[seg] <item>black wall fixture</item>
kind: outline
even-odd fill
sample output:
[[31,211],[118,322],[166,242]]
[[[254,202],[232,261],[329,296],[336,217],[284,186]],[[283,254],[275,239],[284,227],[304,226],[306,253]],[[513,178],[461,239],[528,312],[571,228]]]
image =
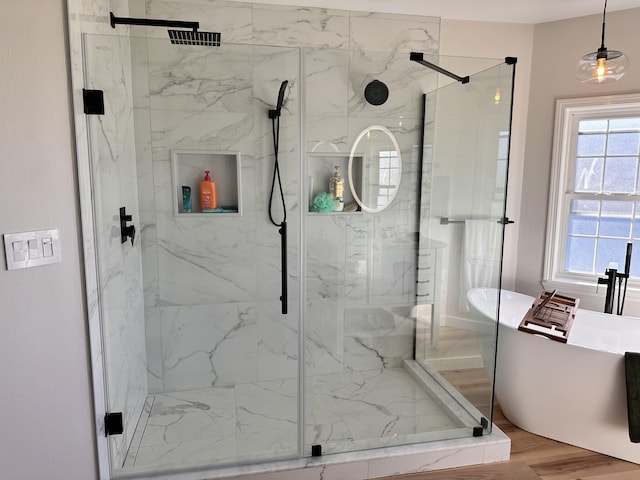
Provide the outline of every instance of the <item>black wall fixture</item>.
[[454,79],[464,84],[469,83],[469,76],[462,77],[455,74],[439,66],[425,60],[424,59],[424,54],[420,52],[410,52],[410,60],[414,61],[435,71],[442,74]]
[[117,17],[110,11],[110,23],[113,29],[119,24],[127,25],[169,27],[191,29],[191,31],[187,30],[168,30],[171,44],[188,45],[213,46],[220,46],[221,34],[217,32],[205,32],[199,31],[199,22],[193,21],[186,21],[139,18]]
[[121,239],[121,243],[125,243],[129,237],[131,240],[131,244],[134,245],[135,231],[135,225],[127,225],[127,221],[128,222],[132,221],[132,216],[127,214],[126,213],[126,207],[121,207],[119,210],[120,221]]
[[378,106],[384,104],[387,100],[389,96],[389,92],[388,88],[385,83],[378,80],[373,80],[365,87],[364,94],[366,101],[372,105]]

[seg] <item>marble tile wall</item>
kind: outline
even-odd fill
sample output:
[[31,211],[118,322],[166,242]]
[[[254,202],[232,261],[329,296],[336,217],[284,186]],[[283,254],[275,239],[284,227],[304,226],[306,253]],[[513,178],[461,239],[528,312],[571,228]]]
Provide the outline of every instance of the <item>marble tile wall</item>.
[[[409,235],[415,231],[421,91],[434,87],[434,76],[408,62],[409,50],[437,53],[439,19],[227,2],[172,2],[147,0],[144,14],[149,17],[200,21],[201,29],[222,32],[222,48],[191,49],[169,46],[164,38],[150,39],[134,59],[134,68],[150,81],[136,90],[136,125],[151,132],[138,147],[141,216],[145,219],[143,253],[149,383],[151,391],[167,391],[296,377],[298,365],[298,310],[295,306],[300,276],[297,270],[300,239],[300,171],[307,150],[348,152],[354,139],[369,124],[389,126],[401,146],[404,159],[403,185],[391,209],[374,217],[368,215],[317,217],[305,217],[307,303],[305,310],[307,368],[310,374],[339,372],[396,365],[411,354],[411,332],[394,324],[408,324],[407,311],[395,310],[385,328],[354,329],[349,326],[353,315],[343,309],[373,303],[382,307],[412,302],[415,247]],[[173,216],[170,151],[177,148],[241,151],[243,211],[241,217],[205,219]],[[265,111],[274,105],[280,82],[286,78],[290,82],[281,123],[280,158],[282,178],[288,205],[290,314],[279,315],[280,238],[266,215],[273,161],[270,124]],[[387,105],[374,108],[365,102],[361,92],[374,77],[389,83],[392,91]],[[251,312],[242,324],[224,324],[242,304]],[[244,357],[244,367],[233,374],[227,367]],[[298,147],[302,124],[306,141],[303,151]],[[149,29],[151,37],[164,37],[162,30]],[[301,83],[305,91],[304,105],[300,105]],[[228,358],[219,356],[225,351],[234,353]],[[207,340],[190,343],[186,338]]]

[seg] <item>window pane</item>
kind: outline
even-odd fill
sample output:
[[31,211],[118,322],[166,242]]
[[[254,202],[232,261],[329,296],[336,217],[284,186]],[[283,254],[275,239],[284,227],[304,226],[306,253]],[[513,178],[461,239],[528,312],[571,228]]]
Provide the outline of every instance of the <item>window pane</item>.
[[604,177],[603,191],[614,193],[633,193],[635,188],[636,180],[635,175],[638,159],[635,157],[610,157],[606,159],[606,165]]
[[606,135],[602,134],[580,134],[578,137],[577,156],[600,156],[604,154],[605,148],[605,143]]
[[389,160],[388,156],[382,156],[381,154],[380,158],[379,167],[381,169],[388,169],[389,167]]
[[588,132],[603,132],[607,131],[607,119],[602,119],[600,120],[581,120],[579,123],[579,133]]
[[607,151],[607,155],[637,155],[639,150],[640,140],[640,133],[634,132],[632,133],[612,133],[608,135]]
[[382,170],[381,168],[380,173],[379,184],[384,185],[389,185],[389,170]]
[[630,218],[616,217],[603,217],[600,221],[600,236],[615,237],[627,239],[630,237],[631,229],[631,224],[632,222]]
[[577,158],[576,163],[576,169],[574,191],[579,192],[601,192],[604,160],[603,158]]
[[604,274],[610,263],[613,262],[618,264],[618,270],[623,272],[625,261],[627,240],[607,239],[600,239],[598,242],[595,274]]
[[571,214],[569,218],[569,235],[591,235],[595,236],[597,234],[598,220],[597,216],[588,216]]
[[606,200],[601,203],[602,216],[609,216],[613,215],[629,217],[633,214],[633,201],[612,201]]
[[571,200],[571,212],[569,218],[569,235],[597,235],[597,230],[599,218],[599,213],[600,201]]
[[572,200],[571,205],[571,213],[588,214],[593,214],[598,215],[600,208],[600,201],[596,200]]
[[602,201],[602,209],[599,234],[600,236],[617,237],[626,239],[630,237],[633,211],[633,202],[615,201]]
[[634,117],[628,118],[610,119],[609,131],[624,130],[636,130],[640,129],[640,117]]
[[567,250],[565,266],[567,271],[589,273],[593,273],[593,264],[596,238],[580,237],[573,237],[569,236],[567,243]]

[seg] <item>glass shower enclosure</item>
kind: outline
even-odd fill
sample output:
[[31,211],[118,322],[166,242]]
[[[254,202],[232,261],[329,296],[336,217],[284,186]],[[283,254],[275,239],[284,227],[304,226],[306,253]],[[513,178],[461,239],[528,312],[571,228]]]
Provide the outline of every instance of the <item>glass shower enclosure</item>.
[[[504,61],[433,58],[434,63],[470,74],[470,83],[443,83],[440,75],[409,60],[409,54],[231,44],[212,47],[173,45],[163,38],[84,35],[85,95],[103,95],[104,114],[87,114],[94,226],[107,412],[122,415],[123,433],[108,436],[112,477],[282,460],[490,434],[497,325],[476,320],[465,300],[469,288],[499,287],[514,64]],[[200,205],[200,184],[207,170],[216,186],[216,205]],[[369,102],[363,92],[374,81],[386,85],[388,97],[380,104]],[[342,201],[337,204],[329,186],[337,166],[342,178]],[[278,122],[269,117],[284,79],[288,81]],[[270,198],[275,219],[287,218],[286,241],[269,219]],[[277,174],[282,184],[283,208],[278,189]]]

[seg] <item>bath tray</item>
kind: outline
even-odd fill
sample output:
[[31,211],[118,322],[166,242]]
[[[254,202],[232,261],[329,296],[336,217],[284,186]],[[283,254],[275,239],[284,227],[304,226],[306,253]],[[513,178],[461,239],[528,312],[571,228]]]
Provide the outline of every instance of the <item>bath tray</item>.
[[520,323],[518,329],[522,331],[534,334],[542,335],[553,340],[565,343],[567,342],[569,334],[579,303],[579,299],[557,294],[557,292],[543,291],[536,299],[527,313]]

